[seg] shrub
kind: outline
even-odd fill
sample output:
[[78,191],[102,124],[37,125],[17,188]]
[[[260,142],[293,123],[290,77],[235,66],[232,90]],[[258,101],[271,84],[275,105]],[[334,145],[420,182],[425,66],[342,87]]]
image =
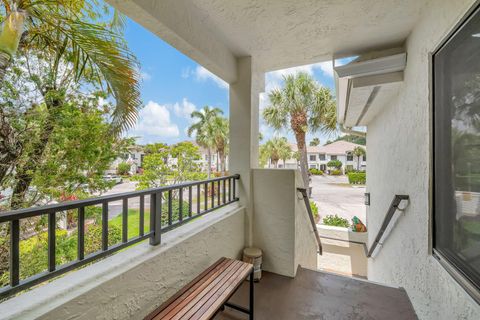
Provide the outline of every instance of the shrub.
[[310,169],[309,170],[312,175],[323,175],[323,171],[320,170],[315,168],[312,168]]
[[366,182],[366,173],[364,172],[349,172],[348,175],[348,179],[350,184],[365,184]]
[[[173,224],[174,222],[179,220],[179,203],[178,199],[172,199],[172,220]],[[164,225],[168,225],[168,207],[167,202],[163,202],[165,203],[162,203],[162,214],[161,218],[162,222],[162,226]],[[187,201],[183,201],[182,208],[182,214],[184,219],[188,217],[188,214],[189,204]]]
[[339,160],[331,160],[327,163],[327,167],[332,168],[340,169],[342,166],[342,162]]
[[318,222],[319,218],[318,207],[314,201],[310,200],[310,205],[315,222]]
[[349,228],[350,226],[350,224],[348,220],[337,215],[328,215],[323,218],[323,223],[324,225],[342,227]]
[[334,169],[336,170],[331,170],[330,172],[330,176],[331,175],[335,176],[342,175],[342,171],[338,169]]
[[124,162],[120,163],[119,163],[117,167],[117,174],[120,175],[129,175],[131,167],[131,164]]
[[[92,224],[87,227],[85,231],[85,254],[92,253],[101,250],[102,240],[102,228],[101,224]],[[120,227],[113,225],[108,225],[108,245],[112,246],[120,242],[122,237],[122,231]],[[76,238],[77,236],[76,232],[72,233],[72,238]]]

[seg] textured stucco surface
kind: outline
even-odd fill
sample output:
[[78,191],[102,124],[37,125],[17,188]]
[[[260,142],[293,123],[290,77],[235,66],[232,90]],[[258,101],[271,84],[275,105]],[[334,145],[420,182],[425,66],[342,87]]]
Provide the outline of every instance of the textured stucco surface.
[[357,54],[373,48],[386,47],[402,44],[409,34],[427,0],[292,0],[238,1],[210,0],[107,0],[139,23],[200,64],[230,83],[236,80],[235,59],[249,56],[255,58],[263,72],[329,60],[335,55]]
[[303,201],[296,192],[297,183],[299,178],[297,170],[281,169],[253,169],[254,195],[254,220],[253,245],[263,250],[263,266],[264,270],[291,277],[295,276],[298,264],[308,268],[316,268],[316,246],[313,230],[309,225],[308,217],[304,207]]
[[147,242],[126,250],[83,269],[69,274],[51,283],[23,294],[0,305],[0,319],[7,319],[128,319],[141,319],[222,256],[240,258],[244,243],[244,208],[237,205],[230,205],[198,219],[162,236],[162,245],[151,247]]
[[404,82],[398,95],[368,127],[367,146],[369,153],[367,192],[371,192],[371,205],[367,210],[370,245],[381,223],[394,194],[408,194],[411,200],[409,206],[375,259],[369,259],[368,272],[368,279],[404,287],[407,292],[420,319],[480,319],[480,307],[453,279],[430,253],[429,246],[429,198],[430,156],[429,127],[430,121],[429,98],[429,55],[459,20],[474,2],[473,0],[438,0],[430,2],[406,43],[406,48],[408,56]]
[[[318,257],[318,269],[348,275],[353,275],[367,277],[367,259],[363,245],[346,242],[341,240],[347,240],[364,243],[367,243],[368,239],[368,233],[353,232],[348,228],[320,225],[316,225],[322,242],[323,253],[324,254]],[[330,240],[332,239],[339,239],[339,240]]]

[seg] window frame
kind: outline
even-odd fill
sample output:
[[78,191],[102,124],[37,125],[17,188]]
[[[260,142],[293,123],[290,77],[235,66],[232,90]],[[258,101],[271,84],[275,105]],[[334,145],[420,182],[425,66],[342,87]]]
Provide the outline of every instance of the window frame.
[[[463,289],[480,305],[480,283],[476,284],[466,272],[464,267],[459,267],[460,263],[456,263],[455,260],[459,260],[454,255],[448,254],[447,250],[443,250],[436,247],[436,194],[435,185],[436,181],[435,177],[436,173],[435,169],[436,149],[436,133],[435,129],[437,126],[436,120],[435,103],[436,98],[435,85],[436,76],[435,69],[435,57],[440,52],[454,39],[473,18],[480,14],[480,0],[477,0],[473,6],[468,11],[448,33],[434,50],[429,54],[430,106],[430,124],[431,128],[430,139],[430,148],[431,154],[430,161],[431,171],[430,186],[430,234],[429,238],[430,242],[430,253]],[[442,217],[437,216],[439,220]]]
[[[309,157],[309,161],[316,162],[317,160],[317,158],[315,154],[310,154]],[[313,156],[313,161],[312,159]]]

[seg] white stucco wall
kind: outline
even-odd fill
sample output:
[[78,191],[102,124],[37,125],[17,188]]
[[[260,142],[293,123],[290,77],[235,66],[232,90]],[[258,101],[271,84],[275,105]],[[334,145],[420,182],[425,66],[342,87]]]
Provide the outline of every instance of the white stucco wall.
[[387,209],[395,194],[406,194],[410,196],[410,206],[400,220],[376,258],[369,259],[368,276],[370,280],[401,286],[405,288],[420,319],[480,319],[480,307],[452,278],[430,253],[429,246],[429,184],[430,170],[429,159],[430,155],[429,130],[430,121],[429,100],[429,55],[443,39],[475,1],[471,0],[433,0],[423,10],[422,16],[406,43],[408,58],[404,81],[398,96],[368,126],[367,142],[368,156],[368,168],[367,191],[371,193],[371,205],[367,210],[370,246],[380,226]]
[[103,319],[142,319],[153,310],[222,256],[233,258],[240,258],[244,243],[244,224],[245,208],[232,204],[204,216],[168,233],[162,234],[162,244],[154,247],[149,245],[147,241],[87,267],[69,274],[48,284],[32,290],[0,304],[0,319]]
[[298,264],[308,268],[316,268],[316,246],[312,228],[310,228],[303,201],[298,195],[296,189],[301,181],[297,170],[283,169],[253,169],[254,197],[254,216],[253,245],[263,250],[263,263],[262,267],[264,270],[291,277],[295,276]]

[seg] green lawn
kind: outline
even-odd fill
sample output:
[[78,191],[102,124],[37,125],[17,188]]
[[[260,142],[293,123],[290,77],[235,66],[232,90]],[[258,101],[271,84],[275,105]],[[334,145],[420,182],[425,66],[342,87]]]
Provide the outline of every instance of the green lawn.
[[[139,229],[140,215],[138,209],[129,209],[128,214],[128,239],[133,238],[139,236]],[[150,214],[149,210],[145,210],[144,217],[144,231],[145,233],[149,232],[150,228]],[[122,229],[122,215],[120,214],[114,218],[109,221],[110,226],[114,225],[121,229]]]

